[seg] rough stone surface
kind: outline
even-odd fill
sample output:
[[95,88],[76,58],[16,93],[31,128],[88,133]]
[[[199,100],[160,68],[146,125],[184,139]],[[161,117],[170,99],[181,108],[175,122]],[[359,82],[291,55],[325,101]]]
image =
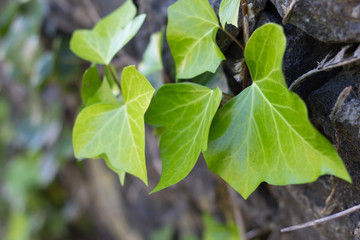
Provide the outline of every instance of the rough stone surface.
[[360,42],[360,4],[358,0],[303,0],[297,1],[293,8],[290,7],[292,3],[297,0],[270,0],[276,7],[282,17],[288,15],[288,22],[296,26],[315,38],[325,42]]

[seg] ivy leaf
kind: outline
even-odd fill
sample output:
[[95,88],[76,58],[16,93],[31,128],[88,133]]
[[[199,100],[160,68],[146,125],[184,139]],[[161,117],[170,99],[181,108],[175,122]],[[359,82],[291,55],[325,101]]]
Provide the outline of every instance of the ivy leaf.
[[182,79],[194,77],[206,71],[215,72],[221,61],[225,59],[225,58],[216,43],[215,39],[219,26],[218,20],[208,0],[180,0],[168,8],[168,15],[167,38],[171,52],[175,61],[177,78]]
[[124,4],[112,13],[98,22],[92,30],[76,30],[72,36],[70,43],[70,49],[78,56],[88,61],[100,64],[108,65],[117,52],[129,41],[130,41],[140,28],[145,19],[145,14],[140,15],[135,18],[136,12],[136,8],[131,0],[127,0]]
[[150,41],[144,53],[142,61],[138,66],[139,72],[146,76],[149,81],[155,89],[159,89],[164,83],[164,79],[162,69],[163,71],[162,52],[163,43],[164,35],[164,28],[160,31],[152,34],[150,38]]
[[[106,161],[111,169],[120,174],[127,172],[142,179],[147,185],[147,175],[145,163],[145,143],[144,120],[144,115],[150,103],[154,90],[148,81],[136,70],[134,66],[124,68],[121,79],[122,90],[124,103],[108,103],[100,102],[87,107],[81,111],[75,123],[73,134],[73,141],[75,156],[78,158],[94,158],[103,157]],[[110,87],[108,94],[112,94]]]
[[144,53],[143,58],[141,63],[140,63],[138,68],[140,73],[141,73],[145,76],[147,76],[151,74],[163,70],[162,55],[163,40],[164,34],[164,30],[151,34],[150,41]]
[[282,63],[286,40],[281,27],[270,23],[258,28],[250,38],[245,50],[245,59],[247,63],[254,83],[221,108],[214,118],[210,131],[208,151],[204,153],[209,168],[220,176],[246,199],[257,187],[263,181],[276,185],[297,184],[315,181],[320,175],[331,174],[350,182],[351,180],[340,158],[330,142],[313,127],[308,118],[306,106],[299,96],[287,89],[282,70]]
[[98,73],[96,66],[93,66],[86,70],[83,77],[81,91],[81,98],[84,105],[86,105],[87,102],[89,98],[90,98],[97,92],[101,85],[101,80]]
[[238,27],[238,19],[240,4],[240,0],[223,0],[220,5],[219,10],[219,16],[222,27],[225,28],[225,25],[226,23],[234,25],[236,27]]
[[162,175],[159,183],[152,192],[155,192],[178,182],[187,176],[194,166],[198,158],[201,150],[207,150],[207,142],[210,125],[220,103],[222,94],[219,88],[212,90],[206,87],[192,83],[181,83],[177,84],[168,84],[161,87],[158,91],[153,100],[145,117],[147,123],[157,127],[162,127],[160,132],[160,153],[162,161]]

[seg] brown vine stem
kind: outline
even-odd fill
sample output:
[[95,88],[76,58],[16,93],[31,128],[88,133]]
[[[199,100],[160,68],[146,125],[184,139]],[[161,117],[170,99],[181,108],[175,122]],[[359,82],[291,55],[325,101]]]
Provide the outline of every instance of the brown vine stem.
[[350,214],[356,211],[360,210],[360,204],[340,212],[339,212],[335,214],[331,215],[318,219],[301,224],[285,228],[281,229],[281,232],[289,232],[298,230],[314,226],[318,224],[322,223],[339,218]]
[[[247,5],[248,5],[247,0],[241,0],[241,4],[243,19],[243,35],[244,47],[246,47],[246,45],[249,39],[250,35],[248,16],[248,12]],[[243,70],[244,72],[243,76],[244,76],[242,84],[243,84],[242,87],[243,91],[248,85],[249,79],[249,70],[247,65],[246,62],[245,62]]]
[[247,7],[248,5],[247,0],[241,0],[241,5],[243,17],[243,35],[244,45],[245,47],[250,36],[249,28],[248,13]]
[[220,29],[235,42],[242,50],[243,51],[244,51],[244,47],[231,33],[226,30],[221,26],[220,25]]
[[119,81],[117,77],[113,72],[110,66],[111,65],[106,65],[106,66],[108,70],[112,76],[115,82],[119,88],[120,92],[121,90],[121,86]]

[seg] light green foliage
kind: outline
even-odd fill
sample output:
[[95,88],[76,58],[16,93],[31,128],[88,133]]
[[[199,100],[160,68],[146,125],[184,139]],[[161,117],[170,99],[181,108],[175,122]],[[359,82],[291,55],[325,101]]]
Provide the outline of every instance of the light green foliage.
[[212,90],[206,87],[192,83],[181,83],[177,84],[171,84],[165,85],[159,89],[152,102],[146,115],[146,123],[159,127],[164,127],[160,137],[160,153],[162,161],[162,175],[159,183],[153,192],[158,191],[168,186],[175,184],[187,176],[195,164],[201,151],[207,149],[207,142],[209,130],[212,119],[216,112],[221,100],[221,92],[219,88]]
[[136,17],[136,8],[132,1],[133,0],[127,0],[124,4],[112,13],[98,22],[92,30],[76,30],[71,38],[70,47],[73,52],[80,57],[91,62],[108,65],[117,52],[129,41],[130,41],[140,28],[145,19],[145,15],[143,14]]
[[140,73],[141,73],[145,76],[149,75],[155,72],[160,71],[163,69],[162,58],[162,50],[164,34],[164,30],[151,34],[150,41],[144,53],[143,58],[141,63],[140,63],[138,68]]
[[240,0],[222,0],[219,10],[219,16],[222,27],[225,28],[225,25],[226,23],[231,24],[237,27],[238,27],[238,19],[240,4]]
[[5,239],[3,240],[26,240],[31,239],[31,220],[25,213],[14,211],[13,213],[12,211],[10,218],[7,223],[6,234]]
[[98,72],[96,66],[93,66],[86,70],[86,72],[84,74],[82,81],[81,94],[81,98],[84,105],[86,105],[87,102],[89,98],[90,98],[97,92],[101,85],[101,80],[98,74]]
[[151,34],[150,41],[144,53],[142,61],[138,67],[139,72],[146,76],[149,81],[155,89],[159,89],[164,83],[163,74],[162,51],[164,35],[164,30]]
[[[44,16],[45,9],[43,4],[38,0],[33,0],[31,1],[8,1],[0,10],[0,61],[4,61],[9,64],[9,68],[11,77],[24,83],[32,82],[31,83],[30,87],[37,87],[43,84],[45,80],[47,80],[53,71],[54,58],[52,53],[44,50],[39,34],[41,30],[42,21]],[[32,9],[30,11],[26,9]]]
[[[94,104],[82,110],[79,115],[75,123],[73,134],[73,144],[76,158],[94,158],[103,157],[106,161],[111,169],[118,173],[122,179],[125,171],[140,178],[147,184],[147,175],[145,163],[144,115],[150,103],[154,90],[148,81],[136,70],[134,66],[124,68],[121,79],[122,91],[124,102],[112,103],[102,102]],[[113,94],[109,89],[108,94]]]
[[236,226],[233,222],[231,222],[225,225],[218,222],[214,219],[212,217],[210,214],[204,214],[203,219],[204,227],[203,240],[240,240],[238,232]]
[[182,79],[191,78],[200,74],[206,71],[215,72],[221,61],[226,58],[224,56],[218,47],[215,40],[216,34],[219,27],[218,19],[210,5],[208,0],[180,0],[168,8],[168,15],[167,38],[171,52],[174,58],[176,65],[176,70],[177,78]]
[[175,234],[175,231],[173,227],[169,226],[164,226],[166,227],[163,227],[154,231],[151,235],[150,238],[150,240],[166,240],[173,239]]
[[340,158],[330,142],[313,127],[308,119],[306,107],[302,100],[294,93],[287,89],[282,70],[282,61],[285,48],[286,40],[281,27],[275,24],[266,24],[253,33],[245,49],[245,59],[247,63],[254,83],[219,110],[214,119],[211,127],[208,150],[204,155],[210,169],[225,180],[246,199],[261,182],[265,181],[271,184],[279,185],[303,183],[315,181],[320,175],[331,174],[352,182]]

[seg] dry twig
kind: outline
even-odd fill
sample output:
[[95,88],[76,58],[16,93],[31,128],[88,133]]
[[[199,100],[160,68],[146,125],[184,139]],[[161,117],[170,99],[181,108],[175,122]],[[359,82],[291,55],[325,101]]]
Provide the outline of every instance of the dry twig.
[[332,215],[311,221],[301,224],[285,228],[281,229],[281,232],[289,232],[298,230],[314,226],[318,224],[322,223],[339,218],[350,214],[356,211],[360,210],[360,204],[345,210]]
[[304,74],[297,79],[290,85],[289,90],[293,90],[297,88],[299,84],[303,82],[306,78],[316,73],[323,71],[325,71],[342,66],[356,62],[360,60],[360,44],[355,51],[352,56],[345,58],[345,54],[346,50],[350,48],[352,46],[348,45],[344,47],[333,57],[333,58],[327,61],[329,55],[328,55],[320,62],[316,68]]

